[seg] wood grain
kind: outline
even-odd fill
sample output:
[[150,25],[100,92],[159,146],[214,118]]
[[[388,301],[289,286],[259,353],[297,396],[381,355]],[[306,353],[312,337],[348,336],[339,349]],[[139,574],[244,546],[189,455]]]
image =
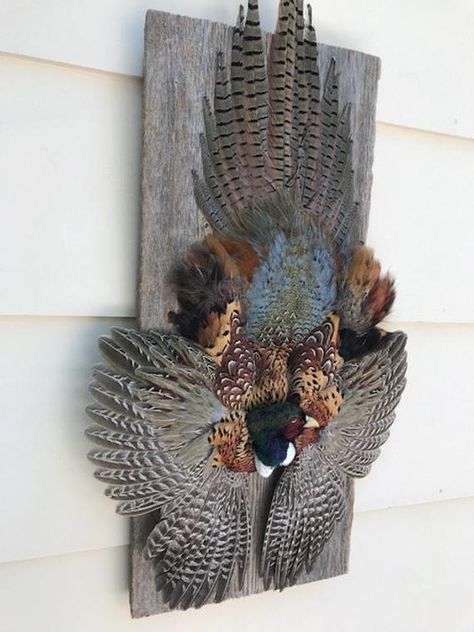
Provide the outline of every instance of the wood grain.
[[[191,169],[200,170],[199,135],[202,131],[202,96],[212,95],[216,54],[222,51],[228,56],[231,44],[231,26],[177,16],[151,10],[147,14],[145,34],[144,136],[143,153],[141,237],[138,308],[139,326],[144,329],[154,327],[167,328],[167,312],[174,307],[173,297],[166,285],[166,274],[172,263],[183,254],[190,243],[203,234],[204,227],[194,202]],[[377,58],[353,51],[320,45],[320,60],[322,75],[326,74],[331,57],[335,57],[340,77],[340,91],[342,103],[351,102],[353,117],[354,163],[356,195],[361,205],[359,237],[365,238],[369,210],[375,127],[375,105],[380,63]],[[144,543],[154,524],[153,515],[133,519],[131,535],[131,609],[133,618],[169,611],[155,587],[152,562],[144,560],[142,553]],[[330,577],[347,572],[352,516],[353,492],[352,481],[347,480],[348,510],[311,572],[300,578],[300,584]],[[258,573],[258,547],[262,537],[263,528],[261,508],[269,503],[273,482],[251,474],[250,482],[251,498],[254,520],[253,553],[242,591],[232,584],[229,597],[236,597],[261,592],[265,589]]]

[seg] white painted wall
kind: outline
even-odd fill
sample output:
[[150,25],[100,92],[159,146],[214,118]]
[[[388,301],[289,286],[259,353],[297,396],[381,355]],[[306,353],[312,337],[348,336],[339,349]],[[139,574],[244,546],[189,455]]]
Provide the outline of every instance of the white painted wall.
[[[384,61],[379,103],[373,198],[369,240],[386,266],[397,276],[399,296],[389,327],[401,327],[409,333],[409,382],[390,440],[368,478],[357,483],[351,571],[348,576],[188,612],[131,622],[128,611],[126,547],[128,523],[116,515],[84,456],[88,447],[83,435],[89,370],[97,359],[95,340],[113,324],[133,325],[139,206],[142,32],[146,7],[232,22],[237,9],[235,0],[41,0],[4,0],[0,5],[0,210],[3,219],[0,239],[0,398],[2,402],[0,457],[0,632],[83,632],[135,630],[250,630],[298,628],[318,632],[473,632],[474,542],[474,507],[472,361],[474,356],[473,221],[474,129],[470,112],[474,66],[471,43],[473,6],[470,0],[319,0],[316,6],[320,40],[380,55]],[[276,15],[276,0],[261,1],[264,26],[270,30]]]

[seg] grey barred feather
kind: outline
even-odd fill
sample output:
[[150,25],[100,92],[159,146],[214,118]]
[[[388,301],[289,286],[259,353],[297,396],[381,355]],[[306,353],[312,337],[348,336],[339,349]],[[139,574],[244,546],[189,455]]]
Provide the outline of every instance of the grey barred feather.
[[[233,141],[234,118],[235,114],[230,87],[230,80],[224,63],[222,54],[219,54],[217,61],[214,107],[216,136],[217,140],[219,153],[226,173],[226,178],[224,185],[231,205],[236,206],[240,205],[244,195],[240,181],[241,179],[238,166],[238,160],[235,145]],[[212,111],[208,113],[212,118]]]
[[[229,144],[234,147],[235,153],[239,160],[245,160],[244,149],[245,144],[244,137],[245,133],[244,118],[244,85],[243,62],[242,44],[245,19],[245,14],[243,6],[240,6],[237,24],[234,30],[232,48],[230,78],[230,89],[232,108],[231,112],[232,116],[232,130],[227,125],[223,131],[223,133]],[[239,170],[239,174],[244,188],[244,191],[246,182],[244,173]],[[223,67],[222,72],[227,70]]]
[[231,226],[223,210],[213,196],[205,181],[200,179],[195,171],[192,172],[194,188],[194,193],[197,205],[203,212],[210,225],[216,232],[225,233],[229,233],[231,230]]
[[179,606],[185,608],[191,605],[200,607],[214,590],[217,602],[224,597],[235,567],[242,578],[246,564],[250,539],[248,508],[246,502],[246,491],[236,480],[239,476],[223,470],[213,470],[204,486],[193,485],[191,490],[183,480],[180,499],[171,511],[162,512],[162,517],[148,538],[145,555],[155,561],[158,587],[164,591],[164,597],[168,599],[171,607]]
[[160,474],[155,468],[129,469],[125,469],[103,468],[95,472],[95,477],[102,482],[114,484],[120,488],[124,485],[130,484],[143,483],[150,481],[160,479]]
[[134,417],[119,414],[107,409],[101,408],[95,405],[92,405],[87,408],[88,415],[97,426],[114,431],[121,431],[140,436],[154,436],[155,432],[152,426],[144,424],[141,419],[137,421]]
[[184,461],[209,457],[209,447],[207,438],[213,423],[219,420],[224,413],[224,409],[213,393],[213,387],[216,365],[192,344],[176,336],[167,336],[157,332],[142,333],[131,330],[114,330],[110,339],[101,339],[100,346],[105,358],[114,365],[114,369],[96,368],[90,390],[101,407],[91,408],[93,420],[103,425],[100,416],[107,417],[107,412],[112,414],[107,427],[99,432],[95,425],[88,431],[92,439],[113,444],[123,442],[122,447],[127,448],[137,444],[137,438],[121,439],[121,434],[110,428],[117,418],[132,420],[143,420],[144,434],[148,434],[151,423],[157,438],[152,441],[150,450],[158,446],[158,440],[163,447],[174,452]]
[[347,484],[347,476],[329,462],[315,444],[305,449],[295,462],[283,471],[274,493],[265,531],[262,555],[262,573],[266,588],[282,589],[294,583],[297,578],[305,569],[309,570],[322,549],[333,533],[335,525],[343,516],[346,510]]
[[113,450],[92,449],[87,456],[90,460],[100,466],[126,468],[124,467],[135,468],[146,468],[158,466],[162,463],[162,459],[157,451],[145,451]]
[[304,186],[304,176],[303,172],[306,167],[306,161],[304,149],[305,145],[305,139],[309,108],[309,85],[306,75],[305,42],[305,27],[304,12],[302,3],[298,3],[296,10],[296,49],[295,53],[296,57],[295,82],[295,110],[292,128],[292,139],[291,143],[295,154],[295,161],[298,166],[295,181],[295,187],[302,200]]
[[389,429],[395,419],[394,410],[400,399],[406,383],[406,335],[401,332],[387,334],[382,338],[379,348],[358,360],[346,363],[341,372],[341,377],[344,399],[340,414],[326,428],[321,438],[320,447],[346,474],[358,477],[367,475],[371,465],[379,455],[381,446],[388,439]]
[[[225,172],[219,155],[219,151],[217,143],[216,133],[208,128],[206,135],[202,134],[200,137],[201,147],[201,153],[206,184],[212,196],[220,207],[223,209],[228,202],[226,194],[226,187]],[[205,112],[208,105],[204,105]],[[207,115],[204,120],[207,120]],[[211,127],[211,122],[208,126]],[[204,101],[205,104],[208,102]]]
[[361,477],[366,475],[388,437],[388,432],[395,416],[393,411],[398,403],[405,385],[406,359],[406,335],[400,332],[384,336],[379,348],[356,362],[347,363],[339,374],[345,399],[340,414],[322,431],[319,443],[307,447],[295,462],[283,471],[274,493],[266,527],[262,557],[262,572],[267,587],[283,588],[292,584],[304,569],[309,569],[317,556],[331,536],[335,525],[344,516],[346,499],[345,487],[348,476]]
[[147,542],[146,555],[156,560],[157,581],[172,606],[186,607],[202,605],[212,593],[218,601],[223,598],[235,573],[243,576],[249,549],[250,535],[247,482],[245,476],[222,468],[214,469],[208,437],[213,424],[222,418],[224,409],[213,394],[213,380],[217,365],[197,347],[179,336],[152,331],[146,333],[133,330],[115,329],[110,338],[101,338],[100,347],[109,365],[97,367],[90,389],[97,403],[87,409],[93,422],[86,433],[97,446],[88,456],[98,467],[96,477],[108,484],[106,494],[118,502],[117,511],[124,515],[136,516],[157,511],[157,523]]
[[[268,67],[270,112],[268,130],[268,144],[269,162],[271,170],[270,175],[276,187],[289,187],[290,182],[294,181],[296,166],[296,155],[297,148],[291,143],[295,141],[293,129],[293,120],[297,113],[294,109],[294,102],[296,75],[296,3],[292,0],[280,2],[279,16],[276,33],[272,38]],[[302,0],[297,3],[302,6]]]

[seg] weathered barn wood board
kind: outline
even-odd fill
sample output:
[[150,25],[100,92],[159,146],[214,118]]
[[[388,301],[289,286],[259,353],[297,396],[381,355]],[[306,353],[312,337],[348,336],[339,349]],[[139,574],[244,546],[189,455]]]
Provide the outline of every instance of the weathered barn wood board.
[[[203,234],[204,228],[194,201],[191,169],[200,170],[199,134],[203,131],[202,114],[202,96],[212,96],[216,54],[223,51],[228,55],[231,45],[231,26],[177,16],[150,10],[146,18],[145,49],[144,127],[142,190],[141,245],[138,306],[139,326],[144,329],[155,327],[167,328],[167,312],[174,307],[172,295],[166,286],[165,278],[171,263],[183,254],[190,243]],[[352,103],[356,195],[361,205],[360,237],[365,237],[370,197],[375,127],[375,103],[380,66],[378,58],[347,50],[320,45],[321,70],[324,77],[331,57],[335,57],[340,75],[340,91],[342,103]],[[131,551],[131,608],[133,617],[141,617],[170,610],[156,591],[153,574],[153,564],[143,559],[142,552],[144,543],[154,523],[153,515],[132,520]],[[301,584],[347,572],[352,513],[351,509],[338,526],[311,573],[301,578]],[[263,527],[262,512],[255,511],[252,561],[249,565],[242,592],[233,584],[229,596],[234,597],[261,592],[265,589],[258,573],[258,545],[261,540]],[[256,475],[251,475],[251,505],[255,508],[268,504],[271,493],[272,480],[266,480]],[[352,483],[348,481],[348,504],[352,509]]]

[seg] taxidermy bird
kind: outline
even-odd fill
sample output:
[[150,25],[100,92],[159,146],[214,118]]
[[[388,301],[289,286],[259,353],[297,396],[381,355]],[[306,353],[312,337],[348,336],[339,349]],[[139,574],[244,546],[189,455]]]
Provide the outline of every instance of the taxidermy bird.
[[194,245],[169,274],[179,305],[170,315],[173,332],[116,329],[99,343],[106,364],[97,368],[91,390],[96,402],[88,411],[93,421],[87,434],[98,445],[88,456],[98,465],[97,478],[107,483],[107,495],[118,501],[118,512],[131,517],[152,513],[157,521],[146,542],[145,556],[155,561],[156,581],[170,607],[184,608],[226,598],[232,579],[243,580],[253,538],[248,486],[252,476],[273,477],[272,506],[257,508],[267,520],[260,555],[260,572],[266,587],[282,588],[294,584],[302,573],[310,569],[346,511],[348,480],[366,475],[388,435],[405,382],[405,334],[385,332],[379,325],[394,303],[394,281],[383,273],[372,251],[358,240],[359,211],[353,184],[350,107],[339,108],[337,69],[333,60],[324,83],[320,79],[317,45],[309,8],[306,20],[301,0],[281,0],[277,30],[267,56],[256,0],[250,0],[246,17],[242,8],[233,35],[231,63],[218,56],[213,108],[205,99],[201,144],[202,174],[194,174],[196,202],[211,228],[202,242]]

